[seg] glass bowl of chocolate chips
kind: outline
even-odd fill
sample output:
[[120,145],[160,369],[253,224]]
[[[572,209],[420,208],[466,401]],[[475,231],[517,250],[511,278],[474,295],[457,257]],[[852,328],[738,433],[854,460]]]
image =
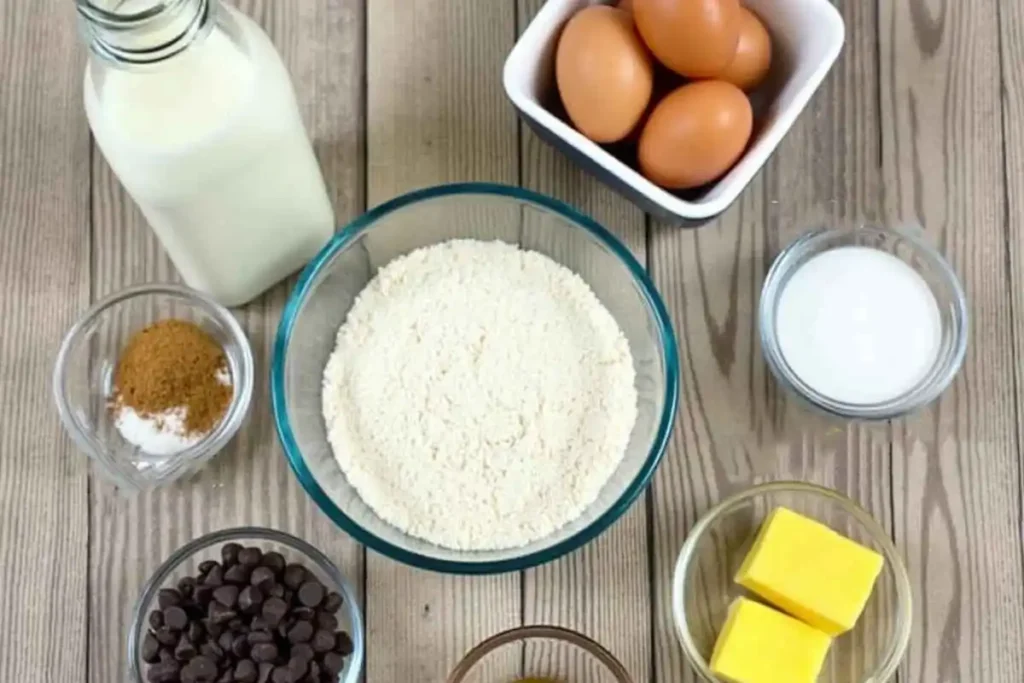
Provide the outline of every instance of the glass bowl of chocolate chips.
[[362,619],[354,593],[339,569],[321,552],[300,539],[275,530],[249,527],[215,532],[184,545],[165,562],[145,586],[137,604],[128,639],[129,677],[136,683],[354,683],[360,675],[364,654]]

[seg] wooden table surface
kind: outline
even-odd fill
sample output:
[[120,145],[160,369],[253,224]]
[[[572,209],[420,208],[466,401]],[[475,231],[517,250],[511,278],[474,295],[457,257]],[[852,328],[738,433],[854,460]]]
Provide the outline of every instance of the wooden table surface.
[[[521,623],[557,623],[584,630],[620,656],[639,682],[693,681],[675,639],[668,606],[670,569],[689,527],[713,502],[758,480],[793,477],[834,487],[858,499],[890,530],[908,565],[915,592],[913,639],[899,678],[905,683],[1021,683],[1024,679],[1024,538],[1022,532],[1021,412],[1024,360],[1024,3],[1008,0],[837,0],[847,23],[848,45],[822,89],[764,170],[720,221],[695,231],[660,224],[570,165],[519,123],[501,88],[502,61],[541,0],[243,0],[239,6],[265,26],[287,60],[341,223],[405,190],[448,181],[484,180],[523,185],[577,205],[619,235],[648,266],[672,314],[681,351],[681,405],[669,451],[647,496],[597,541],[558,562],[519,574],[474,578],[429,574],[395,563],[352,542],[313,506],[288,470],[273,430],[266,385],[257,386],[251,420],[232,448],[192,482],[130,499],[95,478],[60,426],[48,388],[55,352],[62,335],[89,303],[126,285],[178,277],[91,141],[80,97],[84,56],[70,0],[0,1],[0,572],[0,682],[108,683],[125,680],[124,636],[139,586],[171,551],[196,535],[237,524],[268,525],[302,535],[336,559],[361,590],[368,631],[367,681],[374,683],[438,682],[464,652],[485,636]],[[761,280],[775,252],[807,226],[866,222],[922,224],[961,275],[972,307],[971,343],[962,374],[935,407],[907,422],[828,433],[783,397],[770,379],[755,343],[755,309]],[[290,286],[287,282],[237,313],[252,339],[261,378],[267,372],[272,335]]]

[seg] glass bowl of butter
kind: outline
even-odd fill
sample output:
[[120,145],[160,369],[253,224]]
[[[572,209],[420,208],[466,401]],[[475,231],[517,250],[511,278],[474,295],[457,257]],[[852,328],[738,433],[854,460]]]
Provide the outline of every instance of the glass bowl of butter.
[[836,491],[803,482],[772,482],[750,488],[719,503],[697,522],[680,551],[673,577],[672,606],[677,635],[690,666],[708,683],[884,683],[893,678],[909,644],[912,616],[912,594],[906,569],[887,531],[857,503]]
[[448,676],[446,683],[634,683],[625,667],[609,650],[584,634],[557,626],[529,625],[503,631],[481,642],[468,652]]

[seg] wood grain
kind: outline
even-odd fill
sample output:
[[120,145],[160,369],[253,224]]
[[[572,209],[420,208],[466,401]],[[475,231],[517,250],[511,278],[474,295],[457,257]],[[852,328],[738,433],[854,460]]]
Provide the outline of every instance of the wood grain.
[[[823,225],[850,225],[879,216],[881,198],[878,178],[877,71],[875,64],[877,17],[870,3],[841,3],[849,39],[839,62],[769,163],[730,210],[714,223],[695,231],[657,223],[652,229],[650,251],[652,274],[669,307],[679,337],[681,370],[681,409],[669,451],[651,489],[654,506],[654,554],[655,656],[657,681],[696,680],[680,651],[671,612],[671,579],[677,554],[691,526],[711,505],[764,479],[797,479],[814,481],[847,493],[867,507],[885,525],[889,521],[888,431],[847,428],[818,418],[788,399],[774,382],[762,358],[758,340],[757,309],[763,276],[779,250],[806,229]],[[855,663],[834,655],[829,665],[833,675],[862,666],[878,643],[865,643],[864,660]],[[732,578],[725,569],[720,584],[727,587]]]
[[[358,590],[363,582],[364,551],[318,512],[289,471],[275,436],[266,382],[276,324],[291,284],[287,281],[236,313],[250,339],[256,361],[257,380],[249,419],[231,446],[194,479],[162,490],[127,498],[97,482],[92,497],[90,584],[91,638],[89,680],[99,683],[120,680],[125,669],[124,637],[131,619],[131,608],[143,582],[172,551],[185,542],[212,530],[242,525],[268,526],[293,533],[310,541],[335,561]],[[362,4],[348,1],[275,3],[262,0],[246,0],[238,8],[258,21],[273,39],[287,65],[334,204],[338,221],[348,221],[363,209]],[[93,168],[94,288],[97,297],[135,283],[176,279],[177,275],[150,230],[97,151]]]
[[[555,624],[580,631],[596,639],[615,654],[639,683],[651,681],[651,611],[649,578],[648,523],[645,495],[636,502],[626,515],[597,539],[580,550],[552,563],[525,572],[523,578],[523,622],[529,624]],[[646,264],[646,219],[639,209],[573,165],[563,156],[540,140],[521,122],[521,174],[523,186],[557,198],[581,210],[609,229],[627,245],[641,264]],[[520,0],[518,8],[519,30],[523,30],[543,3],[539,0]],[[586,681],[585,671],[565,668],[566,679]],[[536,248],[537,240],[552,239],[545,235],[533,235],[529,246]],[[528,647],[525,656],[528,663],[532,654]],[[565,666],[579,665],[584,662],[573,661]]]
[[[500,76],[503,60],[515,37],[514,2],[437,3],[424,0],[374,0],[367,4],[367,174],[368,204],[375,205],[407,190],[439,183],[466,180],[490,180],[514,185],[518,174],[515,118],[502,93]],[[367,677],[371,681],[442,681],[461,656],[483,638],[520,623],[520,579],[516,574],[487,577],[450,577],[418,571],[369,552],[367,558],[367,619],[370,642],[377,644],[368,652]],[[491,670],[498,681],[517,672],[516,658],[504,658]]]
[[86,655],[88,620],[84,598],[87,590],[87,459],[76,451],[60,427],[49,388],[55,354],[63,335],[89,303],[88,168],[89,154],[88,133],[79,111],[81,56],[76,46],[74,18],[66,3],[49,0],[36,4],[6,3],[0,6],[0,178],[0,316],[5,330],[0,345],[0,572],[6,587],[0,594],[0,612],[9,616],[0,638],[0,680],[36,683],[53,680],[81,680]]
[[1017,123],[1020,12],[1015,3],[1003,3],[1004,75],[1008,90],[1005,122],[1000,99],[1000,9],[994,1],[937,4],[915,0],[905,3],[881,3],[882,140],[887,217],[921,224],[961,277],[971,308],[971,341],[964,367],[954,386],[933,409],[896,429],[893,460],[895,528],[916,588],[915,630],[905,668],[910,680],[945,682],[1018,681],[1024,679],[1024,662],[1019,645],[1024,628],[1020,487],[1021,457],[1015,401],[1019,402],[1013,332],[1017,323],[1010,293],[1021,287],[1018,269],[1007,270],[1022,241],[1017,216],[1012,211],[1020,197],[1019,149],[1007,150],[1007,179],[1004,175],[1004,143],[1018,141]]

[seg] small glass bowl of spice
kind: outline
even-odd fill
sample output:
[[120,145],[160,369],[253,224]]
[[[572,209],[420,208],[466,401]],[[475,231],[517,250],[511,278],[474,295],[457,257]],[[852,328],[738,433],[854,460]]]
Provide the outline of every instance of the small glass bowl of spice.
[[446,683],[633,683],[631,676],[623,664],[607,649],[584,634],[557,626],[530,625],[511,629],[492,636],[470,650],[448,676]]
[[65,428],[78,447],[95,461],[101,471],[123,489],[138,490],[166,484],[198,469],[229,442],[240,426],[250,405],[253,385],[253,358],[246,335],[230,312],[201,293],[179,285],[159,284],[133,287],[110,296],[95,304],[68,332],[58,352],[52,385],[59,413]]

